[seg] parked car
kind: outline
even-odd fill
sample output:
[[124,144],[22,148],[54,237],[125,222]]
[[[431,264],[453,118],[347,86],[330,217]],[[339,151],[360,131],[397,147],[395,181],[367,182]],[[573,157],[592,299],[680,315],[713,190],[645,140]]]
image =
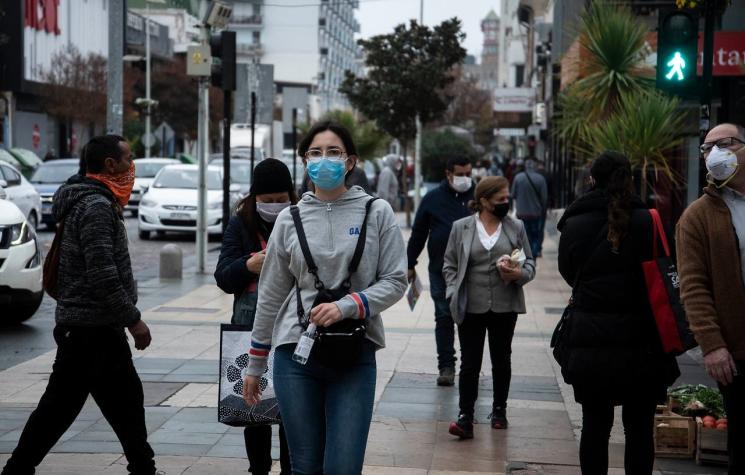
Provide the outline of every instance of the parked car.
[[[139,213],[139,238],[148,240],[152,231],[162,234],[168,231],[183,232],[196,232],[198,195],[198,165],[168,165],[160,170],[140,202]],[[222,168],[214,166],[207,166],[207,225],[209,234],[222,234]],[[231,205],[237,200],[240,186],[234,183],[231,187]]]
[[43,162],[41,158],[34,152],[30,150],[22,148],[11,148],[9,151],[21,165],[19,169],[25,177],[30,178],[34,172]]
[[44,162],[39,166],[29,180],[39,194],[40,194],[42,206],[41,213],[41,223],[48,226],[53,226],[56,222],[52,214],[52,204],[54,194],[60,186],[66,182],[68,178],[77,173],[79,169],[79,159],[57,159]]
[[135,181],[128,204],[125,209],[131,212],[133,216],[137,216],[141,197],[150,185],[158,172],[165,166],[169,165],[180,164],[179,160],[168,158],[141,158],[135,160]]
[[42,258],[40,246],[36,237],[35,229],[29,222],[21,209],[9,200],[0,199],[0,325],[18,323],[30,318],[36,311],[40,305],[43,298],[42,271]]
[[[250,191],[252,173],[250,160],[242,159],[236,159],[235,157],[231,157],[230,164],[230,174],[231,184],[236,184],[240,186],[239,194],[243,197],[247,195]],[[210,161],[209,165],[219,167],[222,171],[223,167],[223,158],[217,158]]]
[[4,162],[0,162],[0,175],[5,183],[0,185],[5,189],[7,195],[7,199],[15,204],[21,211],[32,227],[36,230],[40,221],[42,208],[40,195],[24,176],[14,167]]

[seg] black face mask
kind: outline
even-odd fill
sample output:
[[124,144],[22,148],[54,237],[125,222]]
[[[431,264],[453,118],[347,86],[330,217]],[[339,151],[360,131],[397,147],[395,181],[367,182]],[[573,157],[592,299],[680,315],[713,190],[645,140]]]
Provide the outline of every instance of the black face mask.
[[505,202],[507,203],[502,203],[494,205],[489,211],[495,216],[501,219],[505,217],[509,213],[510,207],[510,202]]

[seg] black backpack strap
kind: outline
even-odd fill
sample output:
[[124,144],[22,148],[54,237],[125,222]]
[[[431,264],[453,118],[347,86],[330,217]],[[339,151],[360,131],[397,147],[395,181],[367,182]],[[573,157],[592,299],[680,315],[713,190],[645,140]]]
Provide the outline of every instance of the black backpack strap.
[[373,202],[379,198],[375,197],[367,201],[366,206],[366,211],[353,257],[348,268],[349,273],[349,277],[356,272],[362,257],[366,243],[367,223],[371,208]]
[[302,252],[306,261],[309,272],[315,277],[315,286],[317,290],[325,288],[323,283],[318,276],[318,268],[312,256],[299,212],[299,208],[295,205],[290,207],[291,213]]

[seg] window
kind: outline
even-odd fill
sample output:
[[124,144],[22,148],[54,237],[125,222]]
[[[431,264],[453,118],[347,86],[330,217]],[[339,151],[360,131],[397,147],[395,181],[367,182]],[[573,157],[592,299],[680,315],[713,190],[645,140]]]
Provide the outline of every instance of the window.
[[2,173],[6,182],[7,182],[8,187],[15,186],[19,186],[21,183],[21,178],[20,174],[10,167],[8,166],[0,166],[0,169],[2,169]]
[[254,31],[252,34],[252,41],[254,45],[258,45],[261,43],[261,39],[260,32],[258,31]]
[[524,72],[525,66],[522,64],[519,64],[515,65],[515,87],[522,87],[524,82]]

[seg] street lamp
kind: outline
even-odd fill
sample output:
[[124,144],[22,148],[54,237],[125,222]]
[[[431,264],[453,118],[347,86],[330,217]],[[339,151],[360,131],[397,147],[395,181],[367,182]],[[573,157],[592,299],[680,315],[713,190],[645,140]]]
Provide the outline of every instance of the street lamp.
[[153,143],[151,131],[151,107],[158,103],[152,100],[151,95],[151,62],[149,17],[150,11],[150,3],[165,4],[165,0],[145,0],[146,8],[146,12],[144,25],[145,35],[145,51],[146,73],[146,96],[144,101],[137,100],[136,103],[145,107],[146,116],[145,129],[145,157],[150,157],[152,147]]

